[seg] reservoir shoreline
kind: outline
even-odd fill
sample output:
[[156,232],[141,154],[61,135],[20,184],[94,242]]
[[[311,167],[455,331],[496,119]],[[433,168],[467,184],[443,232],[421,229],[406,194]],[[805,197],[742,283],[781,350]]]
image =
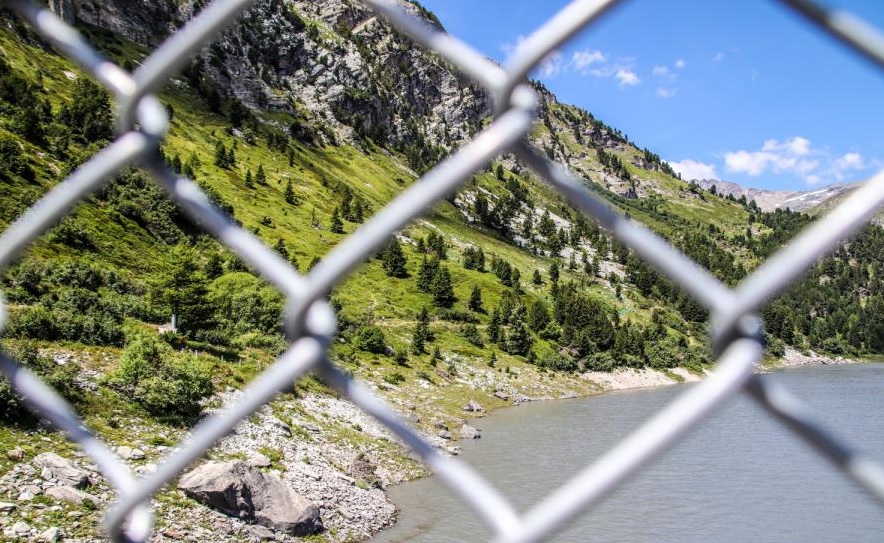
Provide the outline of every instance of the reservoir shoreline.
[[[626,378],[619,376],[613,381],[622,388],[609,390],[627,390],[626,384],[632,389],[647,388],[660,388],[649,396],[634,397],[632,393],[611,395],[603,394],[589,394],[587,398],[595,407],[588,412],[579,404],[569,407],[567,402],[532,402],[531,409],[524,410],[496,409],[496,417],[490,417],[487,423],[490,443],[472,442],[465,450],[474,466],[484,473],[493,481],[498,480],[496,484],[505,483],[500,489],[518,501],[523,497],[521,491],[515,490],[532,488],[535,484],[540,485],[546,484],[546,478],[558,476],[558,469],[555,476],[546,469],[541,469],[543,483],[529,481],[521,470],[508,464],[513,460],[508,456],[501,456],[502,452],[518,450],[537,452],[523,469],[531,469],[526,466],[537,466],[540,458],[557,458],[561,467],[568,465],[563,459],[564,452],[560,449],[558,438],[552,440],[544,438],[534,442],[525,439],[533,432],[544,433],[550,424],[543,422],[539,428],[535,428],[540,416],[547,417],[554,415],[562,427],[575,429],[584,423],[598,429],[601,434],[594,430],[587,434],[593,437],[588,441],[581,439],[579,455],[593,457],[603,452],[622,437],[622,433],[644,420],[659,408],[649,404],[647,398],[659,398],[654,401],[658,404],[667,397],[666,404],[682,392],[664,385],[675,383],[671,378],[664,382],[658,375],[649,375],[645,372],[627,371],[617,372],[627,374]],[[752,456],[752,446],[756,437],[764,437],[765,432],[757,433],[769,426],[773,427],[772,433],[776,438],[783,437],[782,429],[765,417],[759,417],[748,410],[755,409],[754,404],[741,396],[725,410],[711,418],[706,427],[719,428],[720,432],[711,442],[707,438],[688,439],[676,448],[697,447],[698,442],[702,448],[708,443],[726,443],[721,451],[713,451],[712,456],[702,458],[698,463],[708,467],[697,475],[697,481],[703,481],[714,472],[726,473],[732,471],[730,463],[745,460],[743,469],[738,472],[751,476],[753,471],[763,470],[778,458],[799,458],[803,461],[794,466],[787,462],[790,470],[796,470],[796,477],[806,477],[808,484],[829,476],[829,467],[800,445],[794,452],[790,449],[778,450],[771,448],[768,442],[761,445],[763,462]],[[838,370],[837,366],[848,364],[862,364],[870,361],[823,357],[791,353],[785,359],[760,365],[757,370],[762,374],[774,370],[789,368],[820,366],[820,372],[824,366],[833,366],[824,373],[807,374],[803,372],[787,372],[791,381],[803,379],[805,375],[820,375],[845,376],[832,382],[836,383],[847,379],[866,387],[873,386],[871,381],[865,381],[862,375],[874,375],[862,371],[857,375],[846,369]],[[404,530],[397,530],[395,535],[382,532],[376,541],[388,543],[410,540],[402,535],[408,533],[415,535],[423,530],[420,526],[426,526],[425,521],[434,524],[439,521],[438,515],[425,520],[416,525],[414,521],[414,503],[424,501],[416,498],[415,491],[410,488],[404,495],[409,497],[402,504],[405,510],[397,519],[397,525],[402,524]],[[725,412],[737,411],[734,405],[742,405],[742,415],[741,419],[746,430],[740,434],[732,434],[735,430],[730,419],[726,419]],[[822,473],[810,475],[802,473],[798,466],[810,465],[815,462],[821,462]],[[769,475],[754,483],[754,487],[736,491],[733,495],[742,495],[743,490],[752,491],[757,487],[768,487],[765,482],[771,480]],[[437,482],[426,480],[417,482],[417,487],[425,490],[441,488]],[[701,484],[694,491],[707,491],[714,494],[719,491],[717,486],[706,481],[706,487]],[[795,390],[816,401],[820,398],[796,385]],[[700,500],[697,515],[708,513],[706,501]],[[714,465],[720,458],[728,458],[719,469],[709,469],[710,464]],[[515,430],[515,438],[501,437],[509,434],[500,434],[507,428]],[[682,477],[676,477],[676,483],[669,479],[670,485],[694,484],[685,482]],[[636,502],[652,510],[659,504],[642,501]],[[823,403],[820,412],[832,417],[837,412],[826,409]],[[783,483],[778,475],[776,485],[771,486],[772,492],[778,491]],[[692,459],[687,465],[687,470],[694,474],[696,465]],[[397,488],[391,492],[397,500],[402,499],[403,494]],[[844,423],[834,424],[846,430],[846,426],[854,422],[855,417]],[[781,503],[780,498],[765,497],[765,501],[769,500],[773,503]],[[839,402],[847,396],[841,393],[832,395]],[[668,479],[651,471],[651,479]],[[435,542],[436,539],[416,538],[417,541]],[[668,460],[666,466],[670,465],[675,457],[669,458],[673,453],[667,453]],[[719,513],[727,514],[727,500]],[[612,419],[607,429],[601,423],[608,419]],[[843,482],[838,475],[835,483],[840,487]],[[809,495],[802,499],[802,503],[813,500]],[[525,503],[513,503],[518,508],[525,507]],[[611,427],[618,436],[603,435],[611,433]],[[832,504],[826,503],[823,511],[828,510]],[[506,442],[502,448],[498,442],[502,439]],[[880,378],[873,385],[880,388]],[[669,514],[665,511],[659,514],[666,518]],[[793,489],[791,494],[783,490],[787,495],[796,496]],[[437,498],[439,490],[432,490]],[[876,369],[875,375],[880,375],[880,369]],[[497,479],[492,475],[497,470]],[[505,474],[501,481],[500,476],[501,472]],[[775,469],[784,470],[783,465]],[[600,400],[592,400],[595,395]],[[623,421],[631,421],[626,425]],[[547,407],[539,406],[546,403]],[[858,435],[866,436],[865,432]],[[454,514],[459,518],[463,515]],[[820,496],[828,495],[822,492]],[[601,440],[607,441],[604,445]],[[853,498],[848,496],[843,499]]]

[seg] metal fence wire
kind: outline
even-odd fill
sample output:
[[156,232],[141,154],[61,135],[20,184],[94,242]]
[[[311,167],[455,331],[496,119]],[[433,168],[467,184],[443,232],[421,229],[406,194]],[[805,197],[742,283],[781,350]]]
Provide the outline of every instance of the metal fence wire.
[[[507,66],[498,66],[464,43],[406,13],[395,0],[363,0],[399,30],[485,87],[495,101],[495,121],[422,177],[335,248],[307,276],[301,275],[269,248],[214,207],[194,182],[176,175],[165,166],[156,152],[168,129],[168,116],[154,93],[253,2],[248,0],[215,0],[153,52],[133,74],[100,56],[77,32],[45,8],[25,0],[5,0],[6,4],[111,92],[118,110],[117,138],[30,208],[0,235],[0,272],[74,207],[127,166],[141,166],[198,223],[276,286],[287,297],[286,325],[290,345],[271,367],[249,384],[238,402],[196,425],[190,437],[145,478],[138,480],[123,462],[84,425],[72,409],[52,388],[0,351],[0,369],[34,410],[68,435],[94,461],[116,491],[117,500],[105,513],[104,527],[113,541],[147,541],[153,525],[150,498],[244,419],[271,400],[282,388],[314,370],[346,397],[395,432],[441,480],[470,505],[494,533],[494,541],[511,543],[541,541],[612,492],[617,486],[678,440],[730,397],[745,392],[884,505],[884,469],[839,440],[814,420],[813,414],[786,389],[753,377],[753,368],[763,353],[760,321],[753,313],[838,243],[869,221],[884,201],[884,172],[877,174],[821,220],[814,223],[731,290],[652,232],[613,212],[601,198],[559,165],[537,155],[525,138],[535,118],[536,97],[524,79],[548,55],[617,4],[617,0],[575,0],[531,34]],[[687,391],[590,466],[523,515],[468,465],[442,454],[361,385],[328,360],[327,352],[336,327],[336,316],[323,295],[398,231],[502,153],[512,153],[566,198],[672,280],[710,311],[713,347],[717,362],[713,372],[700,384]],[[827,10],[808,0],[779,0],[825,31],[884,69],[884,35],[847,12]],[[0,297],[0,331],[5,327],[8,314],[4,300]]]

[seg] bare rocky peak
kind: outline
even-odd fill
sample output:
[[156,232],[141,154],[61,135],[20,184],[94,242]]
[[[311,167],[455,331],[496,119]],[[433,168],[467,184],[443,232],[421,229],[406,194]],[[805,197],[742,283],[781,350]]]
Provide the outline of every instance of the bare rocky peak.
[[856,188],[858,183],[848,183],[834,184],[807,191],[775,191],[753,188],[747,188],[735,183],[719,180],[704,180],[697,181],[701,187],[708,190],[714,185],[718,193],[725,195],[729,194],[737,198],[745,196],[748,202],[754,200],[763,211],[772,211],[776,209],[790,209],[794,211],[806,211],[816,207],[831,199]]

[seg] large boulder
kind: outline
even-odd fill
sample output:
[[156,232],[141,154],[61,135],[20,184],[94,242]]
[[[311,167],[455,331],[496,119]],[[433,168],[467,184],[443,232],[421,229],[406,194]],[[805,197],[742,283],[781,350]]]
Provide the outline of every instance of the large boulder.
[[91,484],[88,472],[74,465],[71,461],[51,452],[46,452],[38,455],[33,459],[32,463],[43,470],[42,473],[44,479],[57,481],[61,485],[79,488],[84,488]]
[[297,536],[313,534],[323,529],[318,506],[292,490],[277,477],[265,473],[243,461],[230,461],[226,462],[210,461],[183,475],[177,485],[188,496],[229,515],[273,529],[287,532]]

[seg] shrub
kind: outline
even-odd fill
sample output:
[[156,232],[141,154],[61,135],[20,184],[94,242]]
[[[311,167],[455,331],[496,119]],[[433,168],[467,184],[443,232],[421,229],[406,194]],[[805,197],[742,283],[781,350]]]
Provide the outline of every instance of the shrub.
[[555,371],[568,372],[576,371],[578,369],[578,365],[573,359],[556,354],[551,354],[543,359],[540,365]]
[[359,328],[356,335],[356,343],[359,349],[373,353],[382,354],[386,351],[386,341],[382,330],[378,327],[374,325],[366,325]]
[[9,322],[4,333],[11,337],[26,338],[50,340],[55,339],[57,333],[53,316],[51,311],[41,305],[35,305],[23,309],[19,312],[11,313]]
[[29,181],[34,179],[34,173],[27,161],[27,159],[18,142],[8,136],[2,136],[0,139],[0,176],[7,177],[11,174],[20,176]]
[[482,347],[484,346],[484,340],[481,333],[475,325],[476,324],[468,323],[461,327],[460,332],[463,338],[475,346]]
[[199,402],[213,393],[210,368],[195,355],[177,353],[168,345],[164,343],[156,336],[139,333],[124,349],[117,368],[110,376],[109,381],[129,393],[134,400],[154,415],[177,419],[194,416],[199,413],[200,406]]
[[616,365],[616,362],[610,352],[604,351],[606,352],[596,352],[584,359],[584,367],[586,370],[599,371],[612,371]]
[[[77,401],[81,399],[82,393],[75,380],[78,368],[72,361],[62,365],[57,364],[51,358],[40,355],[35,345],[31,343],[24,343],[18,347],[5,349],[10,357],[26,368],[33,372],[62,396],[70,401]],[[17,421],[29,417],[20,397],[14,392],[8,380],[4,377],[0,377],[0,419],[7,421]]]
[[398,371],[393,372],[388,374],[383,377],[386,382],[392,385],[397,385],[405,381],[405,377]]
[[453,321],[454,322],[477,323],[480,321],[473,312],[462,310],[455,308],[450,309],[438,309],[436,313],[437,317],[441,320]]
[[51,234],[52,240],[74,248],[89,249],[94,249],[94,244],[88,231],[74,219],[69,218],[65,218],[57,227],[52,230]]

